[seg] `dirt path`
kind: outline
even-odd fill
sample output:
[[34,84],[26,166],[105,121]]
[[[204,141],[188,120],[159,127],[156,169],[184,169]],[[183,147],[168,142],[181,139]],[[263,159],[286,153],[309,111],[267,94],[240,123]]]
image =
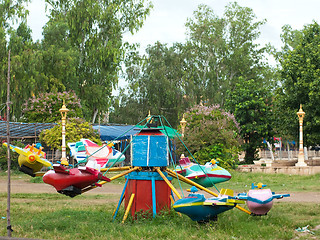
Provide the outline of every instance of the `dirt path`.
[[[11,180],[11,192],[14,193],[56,193],[56,190],[51,186],[47,184],[41,183],[31,183],[25,180]],[[288,192],[292,195],[288,198],[285,198],[278,201],[293,202],[319,203],[320,203],[320,192]],[[120,195],[123,189],[124,184],[116,184],[106,183],[103,187],[99,187],[90,191],[84,194],[105,194]],[[4,193],[7,192],[7,184],[6,180],[0,179],[0,193]],[[189,193],[184,192],[185,197]],[[210,195],[205,194],[207,198]]]
[[[56,193],[56,191],[54,187],[50,185],[42,183],[31,183],[24,180],[11,180],[11,192],[14,193]],[[120,195],[123,189],[124,184],[106,184],[102,187],[99,187],[90,191],[85,194],[118,194]],[[7,192],[7,182],[0,179],[0,193],[4,193]]]

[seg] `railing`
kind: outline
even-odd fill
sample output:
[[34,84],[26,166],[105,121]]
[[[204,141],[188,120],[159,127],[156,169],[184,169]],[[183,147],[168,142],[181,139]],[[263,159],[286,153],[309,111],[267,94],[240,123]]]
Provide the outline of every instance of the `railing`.
[[[297,159],[298,157],[299,151],[297,150],[288,150],[290,151],[284,150],[277,150],[273,152],[273,153],[275,160],[290,160]],[[307,153],[308,159],[316,158],[319,157],[320,159],[320,151],[311,150],[307,150]],[[259,152],[259,155],[261,159],[271,159],[271,154],[269,150],[263,150]]]

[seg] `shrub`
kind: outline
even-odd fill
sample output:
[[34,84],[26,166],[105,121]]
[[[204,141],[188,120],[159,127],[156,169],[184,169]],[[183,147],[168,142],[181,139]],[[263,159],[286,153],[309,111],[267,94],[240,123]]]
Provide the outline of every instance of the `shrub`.
[[44,122],[48,123],[60,121],[61,117],[59,110],[62,106],[64,101],[67,108],[70,110],[67,115],[69,117],[82,117],[82,112],[80,103],[80,99],[77,96],[72,90],[68,92],[48,93],[40,93],[38,97],[33,96],[26,101],[23,105],[23,111],[24,117],[27,122]]
[[[203,106],[198,105],[185,113],[185,119],[187,120],[187,124],[184,136],[183,141],[189,150],[200,164],[204,164],[212,159],[216,159],[220,162],[220,166],[227,168],[234,168],[238,160],[238,154],[240,145],[239,130],[239,126],[233,115],[221,109],[219,105]],[[182,145],[183,144],[177,144],[178,154],[182,153],[186,154],[186,151]]]
[[[67,120],[66,127],[66,142],[76,142],[80,140],[82,138],[87,138],[97,143],[97,144],[101,144],[101,141],[97,132],[93,129],[91,124],[82,119],[78,118],[72,118]],[[59,122],[55,127],[42,131],[40,135],[40,141],[44,143],[49,147],[53,149],[61,149],[62,137],[62,133],[61,135],[62,129],[61,122]]]

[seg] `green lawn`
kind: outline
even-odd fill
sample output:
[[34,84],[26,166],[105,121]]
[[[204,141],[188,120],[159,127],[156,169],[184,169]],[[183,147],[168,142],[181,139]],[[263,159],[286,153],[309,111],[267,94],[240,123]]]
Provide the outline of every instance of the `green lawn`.
[[[173,211],[159,215],[153,220],[140,218],[134,222],[130,217],[125,224],[121,224],[121,219],[123,215],[123,208],[120,212],[116,221],[112,222],[112,213],[116,205],[105,196],[82,195],[73,199],[57,194],[13,194],[12,200],[11,219],[14,237],[36,238],[47,239],[187,239],[291,239],[297,236],[301,239],[311,239],[315,235],[308,234],[303,238],[294,230],[298,227],[309,225],[311,229],[320,223],[320,217],[319,212],[320,204],[313,204],[285,203],[277,202],[267,216],[259,217],[252,217],[236,209],[220,214],[217,221],[201,225],[192,221],[186,216],[179,216]],[[6,202],[6,197],[3,193],[0,197],[1,216],[5,216]],[[1,219],[0,224],[0,236],[6,236],[6,219]],[[315,236],[320,237],[320,231],[316,230]]]
[[[251,188],[251,184],[255,182],[255,185],[260,182],[267,185],[268,188],[275,192],[282,192],[282,193],[290,191],[291,192],[316,192],[320,191],[320,174],[301,176],[303,175],[294,175],[276,174],[254,173],[250,173],[238,172],[234,170],[230,170],[232,177],[229,181],[223,183],[215,184],[218,189],[224,188],[228,188],[233,190],[236,192],[246,192]],[[174,180],[173,183],[176,188],[180,188],[180,184],[184,189],[190,186],[184,183],[179,184],[177,180]]]
[[[85,194],[72,198],[58,194],[12,194],[11,221],[13,231],[13,237],[52,239],[176,239],[296,239],[315,239],[320,238],[320,230],[314,230],[315,235],[298,233],[295,228],[308,226],[312,229],[320,224],[320,203],[315,204],[303,203],[292,203],[277,201],[267,216],[257,217],[250,216],[237,209],[230,210],[218,216],[218,221],[200,225],[192,221],[186,216],[180,216],[173,211],[167,212],[159,215],[154,219],[144,219],[140,217],[134,221],[129,217],[125,224],[121,224],[124,210],[122,206],[117,218],[113,223],[112,214],[119,196],[111,195],[99,195]],[[226,187],[239,191],[248,190],[252,182],[262,182],[266,184],[274,191],[284,192],[289,191],[320,191],[319,175],[308,176],[241,173],[232,171],[233,178],[229,182],[216,185],[220,188]],[[0,194],[0,217],[6,217],[6,194]],[[6,219],[0,218],[0,236],[6,236]],[[16,175],[12,177],[28,181],[29,177],[24,175]],[[183,188],[188,187],[183,183]],[[4,174],[0,178],[5,179]]]
[[251,188],[251,184],[255,182],[255,185],[260,182],[264,183],[274,191],[276,192],[279,191],[284,192],[288,191],[295,192],[305,192],[303,191],[312,192],[316,192],[320,191],[320,174],[310,175],[297,175],[275,174],[251,173],[246,173],[240,172],[234,171],[230,171],[232,178],[227,182],[218,184],[217,187],[222,188],[230,188],[238,192],[247,191]]

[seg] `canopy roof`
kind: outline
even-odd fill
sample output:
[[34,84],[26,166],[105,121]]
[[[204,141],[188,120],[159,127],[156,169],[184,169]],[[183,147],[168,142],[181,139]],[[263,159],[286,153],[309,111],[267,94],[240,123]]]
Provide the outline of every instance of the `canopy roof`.
[[[101,140],[105,141],[118,140],[130,139],[132,134],[133,135],[137,133],[138,133],[143,126],[139,125],[136,126],[132,125],[96,125],[92,127],[99,132]],[[159,130],[170,137],[168,138],[173,138],[178,135],[181,136],[177,131],[177,130],[171,128],[165,125],[163,130]],[[163,128],[163,127],[159,127],[159,128]]]
[[[10,137],[13,138],[37,138],[42,130],[49,129],[55,126],[55,123],[29,123],[13,122],[9,122],[10,132]],[[0,138],[6,138],[7,136],[7,122],[5,121],[0,121]]]
[[130,136],[135,134],[140,131],[132,125],[97,125],[93,126],[93,129],[97,130],[99,133],[101,140],[106,141],[115,140],[121,140],[130,139]]
[[[181,136],[181,134],[179,134],[177,130],[169,127],[167,126],[160,126],[157,128],[163,128],[163,130],[159,130],[170,138],[173,138],[177,136]],[[137,125],[137,127],[142,128],[144,127],[141,125]]]
[[[130,139],[132,135],[138,133],[143,126],[139,125],[136,126],[132,125],[116,125],[96,125],[92,127],[99,132],[101,140],[105,141]],[[37,138],[42,130],[49,129],[55,126],[55,123],[29,123],[13,122],[9,122],[10,132],[10,138]],[[169,138],[173,138],[178,135],[181,136],[176,130],[171,128],[167,126],[164,126],[164,129],[160,131],[169,136]],[[6,121],[0,121],[0,138],[6,138],[7,134],[7,130]]]

